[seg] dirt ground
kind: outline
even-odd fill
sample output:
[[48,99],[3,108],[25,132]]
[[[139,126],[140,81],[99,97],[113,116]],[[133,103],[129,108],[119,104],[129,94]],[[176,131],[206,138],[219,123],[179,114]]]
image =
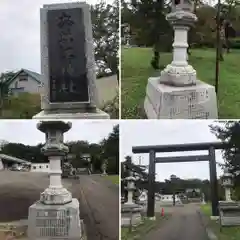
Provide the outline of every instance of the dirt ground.
[[[97,175],[87,176],[89,175],[81,175],[79,180],[67,179],[62,181],[64,185],[80,202],[80,217],[83,219],[86,226],[88,240],[114,240],[119,238],[119,209],[118,204],[119,202],[118,187],[110,183],[107,183],[101,176]],[[22,219],[27,219],[29,206],[37,200],[39,200],[40,194],[49,184],[49,179],[46,174],[37,173],[2,171],[0,174],[0,222],[7,222]]]

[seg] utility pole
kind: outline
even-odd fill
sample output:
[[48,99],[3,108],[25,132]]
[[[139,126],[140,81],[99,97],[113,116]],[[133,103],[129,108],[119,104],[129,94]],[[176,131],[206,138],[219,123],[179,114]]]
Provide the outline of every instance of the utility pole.
[[216,40],[217,45],[216,48],[216,58],[215,75],[215,88],[216,94],[218,97],[218,91],[219,75],[219,66],[220,50],[220,10],[221,0],[218,0],[217,15],[217,23]]

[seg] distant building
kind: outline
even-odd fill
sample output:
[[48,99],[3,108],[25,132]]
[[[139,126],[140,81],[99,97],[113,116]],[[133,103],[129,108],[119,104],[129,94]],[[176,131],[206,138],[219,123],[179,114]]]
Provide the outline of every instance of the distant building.
[[49,171],[50,166],[49,165],[51,164],[47,163],[33,163],[32,162],[30,171],[33,172],[44,172],[48,173]]
[[17,95],[20,93],[25,93],[23,92],[30,93],[39,93],[40,95],[40,89],[43,85],[42,81],[41,80],[41,75],[38,73],[24,69],[22,69],[16,73],[12,78],[8,79],[6,83],[7,83],[9,87],[10,93],[16,96]]

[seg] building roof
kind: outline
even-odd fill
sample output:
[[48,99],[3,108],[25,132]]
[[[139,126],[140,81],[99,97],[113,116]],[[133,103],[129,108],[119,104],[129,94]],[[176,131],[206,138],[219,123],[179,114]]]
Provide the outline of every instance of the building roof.
[[24,72],[29,75],[37,82],[40,84],[42,83],[41,78],[41,74],[40,74],[36,72],[31,71],[26,69],[22,69],[16,73],[13,77],[8,80],[7,81],[8,84],[11,84],[20,73]]
[[0,154],[0,158],[3,159],[10,161],[16,162],[20,163],[31,164],[31,162],[21,159],[11,156],[4,154]]

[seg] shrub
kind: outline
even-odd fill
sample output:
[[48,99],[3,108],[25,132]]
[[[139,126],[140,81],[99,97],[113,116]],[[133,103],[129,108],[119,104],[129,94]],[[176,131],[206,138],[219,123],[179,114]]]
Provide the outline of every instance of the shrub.
[[103,111],[107,112],[110,116],[111,119],[118,119],[119,117],[119,100],[118,93],[117,95],[113,100],[106,103],[103,108]]
[[10,118],[19,119],[17,118],[24,119],[30,119],[36,114],[41,111],[40,100],[40,95],[38,94],[22,93],[17,96],[11,96],[6,100],[5,100],[4,104],[1,118]]

